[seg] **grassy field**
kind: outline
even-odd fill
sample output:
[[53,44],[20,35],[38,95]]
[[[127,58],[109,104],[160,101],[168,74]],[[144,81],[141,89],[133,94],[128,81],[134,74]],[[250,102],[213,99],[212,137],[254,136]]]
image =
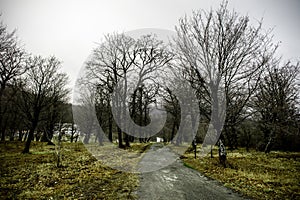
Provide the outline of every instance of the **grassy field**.
[[227,157],[227,167],[225,168],[220,165],[218,160],[217,149],[214,149],[214,158],[207,157],[194,159],[194,154],[191,152],[185,154],[182,158],[186,166],[193,168],[201,172],[207,176],[220,181],[226,186],[247,196],[252,197],[255,199],[300,199],[300,153],[288,152],[272,152],[268,154],[255,151],[246,152],[245,149],[240,149],[228,152]]
[[[96,160],[86,149],[82,143],[63,143],[62,154],[62,167],[56,167],[56,156],[54,146],[50,146],[40,142],[33,142],[31,148],[31,154],[22,154],[20,153],[24,147],[24,142],[7,142],[5,143],[0,143],[0,197],[7,199],[136,199],[135,190],[139,183],[137,174],[123,172],[107,167],[101,162]],[[186,166],[193,168],[198,170],[207,176],[220,181],[226,186],[255,199],[300,199],[300,153],[274,152],[267,154],[254,151],[247,152],[243,149],[235,150],[228,153],[227,167],[223,168],[218,162],[217,149],[214,149],[214,158],[207,157],[194,159],[194,154],[188,151],[182,158]],[[128,151],[132,160],[141,156],[143,152],[147,149],[147,145],[143,144],[132,144],[132,146]],[[106,149],[104,148],[103,152],[97,156],[104,156],[110,154],[110,148]],[[118,161],[118,156],[116,153],[114,159]]]
[[[98,161],[87,151],[82,143],[63,143],[62,154],[62,167],[56,167],[56,156],[54,146],[50,146],[40,142],[33,142],[31,148],[31,154],[22,154],[20,153],[24,147],[24,142],[7,142],[5,143],[0,143],[0,165],[1,169],[0,176],[0,197],[8,199],[100,199],[136,199],[134,192],[138,184],[138,178],[136,174],[122,172],[105,166]],[[145,145],[133,144],[130,150],[138,152],[145,150]]]

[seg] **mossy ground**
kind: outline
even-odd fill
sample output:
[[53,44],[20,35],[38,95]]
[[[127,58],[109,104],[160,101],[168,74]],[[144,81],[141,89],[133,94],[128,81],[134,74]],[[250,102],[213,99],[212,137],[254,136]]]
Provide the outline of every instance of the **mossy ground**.
[[[1,169],[0,176],[0,196],[5,199],[136,199],[135,191],[138,184],[138,178],[137,174],[127,173],[119,171],[103,165],[98,161],[87,151],[82,143],[62,143],[62,167],[57,167],[55,150],[54,146],[50,146],[45,143],[37,142],[32,142],[30,154],[20,154],[24,147],[24,142],[6,142],[0,144],[0,165]],[[145,145],[137,144],[132,144],[131,151],[139,151],[143,150]]]
[[283,152],[275,151],[267,154],[253,150],[246,152],[246,150],[241,148],[233,151],[228,151],[227,158],[226,168],[220,165],[218,158],[216,147],[213,151],[214,158],[210,158],[210,154],[203,158],[194,159],[194,154],[191,152],[187,152],[182,158],[186,166],[193,168],[201,172],[207,176],[220,181],[227,187],[231,188],[247,196],[252,197],[255,199],[300,199],[300,152]]

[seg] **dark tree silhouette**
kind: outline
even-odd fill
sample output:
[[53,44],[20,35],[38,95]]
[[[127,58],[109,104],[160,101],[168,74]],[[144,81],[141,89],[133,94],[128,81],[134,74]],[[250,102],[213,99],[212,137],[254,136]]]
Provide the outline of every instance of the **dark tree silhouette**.
[[15,80],[19,78],[20,76],[26,72],[27,68],[24,61],[26,57],[25,51],[22,49],[18,43],[17,37],[15,31],[8,32],[6,26],[0,21],[0,124],[1,140],[5,140],[5,131],[6,123],[7,119],[2,118],[6,116],[5,114],[8,108],[8,104],[10,103],[11,98],[6,98],[4,102],[3,97],[6,88],[10,85],[14,85]]
[[[190,18],[186,17],[180,19],[179,24],[176,28],[177,32],[176,47],[178,54],[178,59],[186,69],[187,78],[192,84],[194,88],[198,90],[198,94],[200,102],[200,109],[203,115],[211,121],[213,128],[216,132],[216,135],[221,135],[221,130],[222,118],[225,117],[225,137],[228,145],[233,147],[235,142],[236,134],[234,131],[237,124],[247,117],[247,104],[257,87],[262,71],[272,57],[277,47],[273,45],[269,31],[265,33],[262,29],[262,24],[260,21],[256,27],[249,24],[249,17],[245,16],[241,16],[235,12],[230,12],[227,8],[227,2],[221,4],[219,9],[207,12],[203,10],[195,11]],[[225,107],[226,104],[226,113],[222,113]]]
[[264,151],[267,153],[271,151],[272,147],[283,150],[287,150],[297,146],[293,140],[293,135],[297,135],[298,131],[299,115],[299,98],[299,82],[300,70],[299,63],[294,65],[289,62],[280,68],[277,63],[274,64],[269,67],[267,72],[262,79],[259,85],[258,90],[254,98],[255,107],[254,108],[259,114],[259,123],[265,139],[264,144],[265,146]]
[[66,74],[58,71],[60,66],[60,62],[54,57],[44,58],[37,56],[28,58],[27,64],[29,69],[26,74],[24,81],[25,84],[23,88],[22,95],[22,109],[25,114],[30,125],[29,132],[23,153],[29,153],[30,144],[32,139],[33,139],[34,133],[40,121],[43,120],[41,117],[42,112],[49,110],[58,100],[64,101],[69,91],[65,88],[67,83],[68,78]]

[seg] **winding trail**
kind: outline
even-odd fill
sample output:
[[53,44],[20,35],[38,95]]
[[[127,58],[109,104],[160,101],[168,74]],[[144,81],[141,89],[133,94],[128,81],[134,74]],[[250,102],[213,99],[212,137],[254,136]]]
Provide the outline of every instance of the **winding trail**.
[[193,200],[200,199],[207,200],[241,199],[245,199],[242,196],[223,186],[217,181],[209,179],[201,174],[197,171],[184,166],[182,161],[169,149],[164,147],[160,144],[153,144],[148,152],[141,162],[139,167],[145,171],[150,171],[151,168],[163,165],[173,158],[177,160],[168,166],[152,172],[142,173],[140,175],[140,186],[137,192],[139,199],[164,200],[184,200],[182,199]]

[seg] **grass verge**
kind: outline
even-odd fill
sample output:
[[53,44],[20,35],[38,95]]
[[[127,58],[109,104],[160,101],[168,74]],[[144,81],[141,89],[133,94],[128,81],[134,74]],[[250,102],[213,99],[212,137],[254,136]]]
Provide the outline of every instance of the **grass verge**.
[[201,172],[207,176],[220,181],[226,186],[247,196],[252,197],[255,199],[300,199],[300,152],[272,152],[268,154],[254,151],[247,152],[243,149],[235,150],[231,152],[228,152],[227,159],[226,168],[222,167],[219,163],[216,149],[214,149],[214,158],[207,157],[194,159],[194,153],[187,153],[181,157],[186,166],[193,168]]

